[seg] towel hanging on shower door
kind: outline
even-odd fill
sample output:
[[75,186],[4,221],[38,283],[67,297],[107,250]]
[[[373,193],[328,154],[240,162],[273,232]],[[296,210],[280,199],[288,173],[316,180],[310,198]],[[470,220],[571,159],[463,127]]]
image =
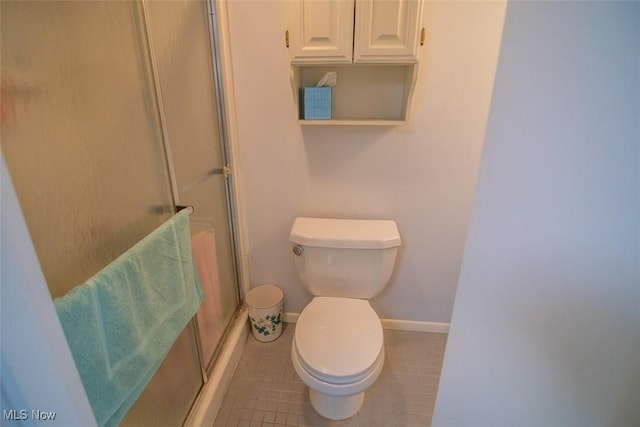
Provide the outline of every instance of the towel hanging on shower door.
[[96,419],[100,426],[117,426],[151,379],[180,333],[194,315],[204,298],[193,263],[189,226],[189,215],[186,210],[178,213],[93,277],[64,296],[54,301],[62,326]]

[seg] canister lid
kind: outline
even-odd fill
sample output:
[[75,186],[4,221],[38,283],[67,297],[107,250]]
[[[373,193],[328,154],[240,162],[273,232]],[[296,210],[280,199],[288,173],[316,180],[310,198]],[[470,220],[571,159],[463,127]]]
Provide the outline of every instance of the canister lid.
[[395,222],[390,220],[328,219],[320,218],[298,217],[295,221],[289,236],[291,242],[305,246],[364,249],[385,249],[399,246],[401,242],[400,236]]

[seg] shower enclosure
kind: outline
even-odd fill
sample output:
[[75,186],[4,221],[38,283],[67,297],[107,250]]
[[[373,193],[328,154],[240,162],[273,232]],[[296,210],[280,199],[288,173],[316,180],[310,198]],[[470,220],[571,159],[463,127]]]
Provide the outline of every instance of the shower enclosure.
[[[240,302],[234,240],[233,205],[228,151],[225,143],[224,112],[216,51],[215,8],[211,1],[106,1],[78,2],[46,1],[0,1],[1,57],[0,135],[3,153],[52,298],[59,298],[100,270],[169,218],[178,204],[194,206],[191,231],[214,230],[220,287],[216,295],[206,295],[218,301],[221,331],[229,325]],[[151,382],[124,419],[122,425],[181,425],[185,420],[212,367],[215,355],[203,354],[196,320],[185,328]]]

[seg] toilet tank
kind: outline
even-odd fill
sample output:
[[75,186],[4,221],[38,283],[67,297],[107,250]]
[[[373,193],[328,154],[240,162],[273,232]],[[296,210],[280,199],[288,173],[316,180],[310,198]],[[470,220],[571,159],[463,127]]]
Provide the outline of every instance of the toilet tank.
[[369,299],[380,293],[388,283],[395,264],[397,249],[402,243],[395,221],[386,220],[329,219],[300,217],[295,220],[288,239],[293,245],[294,258],[299,277],[306,289],[316,296],[330,296]]

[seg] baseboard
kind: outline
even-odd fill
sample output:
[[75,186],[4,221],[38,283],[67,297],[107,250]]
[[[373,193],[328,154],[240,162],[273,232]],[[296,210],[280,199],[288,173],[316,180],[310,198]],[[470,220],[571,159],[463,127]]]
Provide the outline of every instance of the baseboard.
[[[385,329],[412,331],[436,333],[448,333],[450,324],[448,323],[431,322],[391,319],[381,319],[382,324]],[[283,316],[285,322],[290,323],[295,323],[299,317],[300,313],[285,312]]]
[[441,333],[448,334],[450,323],[418,321],[391,319],[381,319],[382,324],[385,329],[426,332],[435,333]]
[[207,427],[212,426],[214,422],[236,367],[240,359],[249,332],[248,319],[248,311],[244,308],[236,319],[222,350],[215,363],[216,363],[207,382],[202,389],[184,426],[195,427]]
[[286,312],[283,314],[283,318],[284,322],[289,323],[296,323],[300,313],[296,313]]

